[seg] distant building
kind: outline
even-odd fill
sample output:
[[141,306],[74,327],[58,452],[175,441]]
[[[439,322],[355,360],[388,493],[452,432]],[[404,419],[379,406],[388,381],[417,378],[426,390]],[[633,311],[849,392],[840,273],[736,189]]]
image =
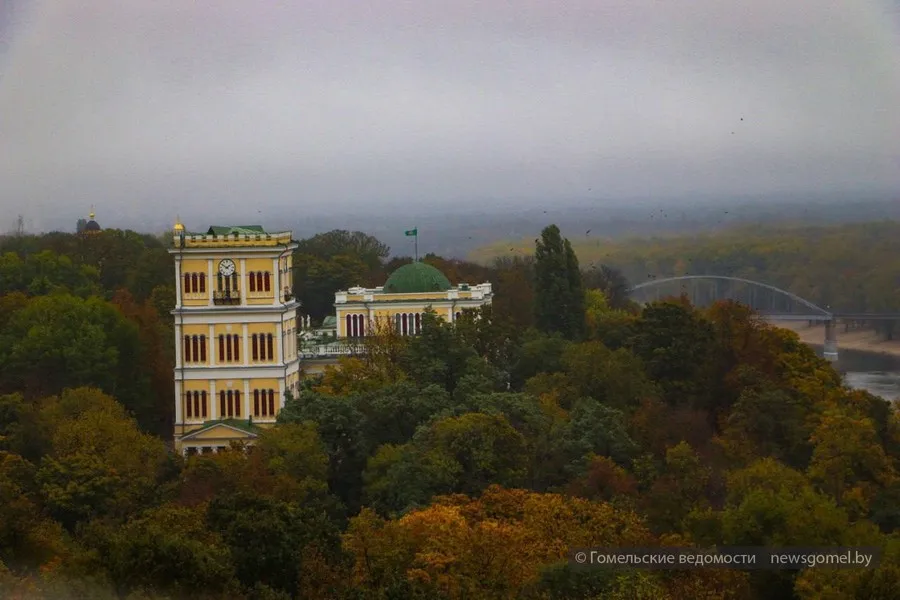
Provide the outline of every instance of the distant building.
[[213,452],[226,448],[235,440],[253,443],[261,428],[271,427],[284,404],[286,391],[298,391],[299,375],[297,303],[292,294],[292,252],[297,246],[288,232],[269,233],[259,226],[210,227],[206,233],[188,233],[180,223],[175,225],[174,248],[169,251],[175,258],[176,305],[174,309],[176,347],[175,370],[175,447],[183,453]]
[[360,341],[367,336],[377,333],[380,327],[390,327],[401,336],[420,334],[423,314],[429,308],[446,321],[453,324],[466,309],[476,309],[492,303],[493,295],[491,282],[472,285],[461,283],[454,286],[439,269],[419,261],[400,267],[390,275],[383,286],[372,288],[355,287],[335,293],[335,317],[327,317],[321,328],[303,336],[302,345],[303,372],[312,375],[323,372],[326,366],[337,363],[338,358],[361,351]]
[[77,234],[88,235],[99,233],[102,229],[95,219],[95,214],[93,210],[89,213],[88,220],[82,218],[77,220],[76,229]]
[[492,302],[493,295],[491,283],[472,285],[464,283],[454,286],[440,270],[423,262],[414,262],[400,267],[391,274],[383,286],[370,289],[359,287],[337,292],[335,296],[337,338],[360,338],[374,331],[377,322],[390,323],[396,332],[402,335],[415,335],[421,331],[421,318],[426,309],[430,308],[446,321],[453,324],[465,309],[476,309]]

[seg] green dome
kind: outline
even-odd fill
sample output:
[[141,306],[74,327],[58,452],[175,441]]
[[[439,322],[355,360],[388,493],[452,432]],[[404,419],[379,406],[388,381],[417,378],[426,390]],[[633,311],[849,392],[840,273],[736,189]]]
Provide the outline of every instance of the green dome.
[[386,293],[407,293],[440,292],[448,290],[452,287],[446,276],[433,266],[420,262],[415,262],[403,266],[394,271],[387,280],[383,288]]

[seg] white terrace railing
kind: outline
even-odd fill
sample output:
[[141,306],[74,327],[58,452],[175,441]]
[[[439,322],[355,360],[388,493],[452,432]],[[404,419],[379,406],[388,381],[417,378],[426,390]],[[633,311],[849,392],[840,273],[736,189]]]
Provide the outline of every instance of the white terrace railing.
[[364,353],[364,348],[363,344],[345,343],[328,343],[316,344],[306,343],[300,349],[300,357],[306,359],[329,358],[341,357]]

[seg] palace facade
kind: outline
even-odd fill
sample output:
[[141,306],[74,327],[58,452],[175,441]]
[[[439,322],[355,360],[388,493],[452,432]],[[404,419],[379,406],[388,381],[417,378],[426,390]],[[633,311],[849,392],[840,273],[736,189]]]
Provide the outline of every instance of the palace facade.
[[471,285],[464,283],[453,285],[441,271],[430,265],[418,261],[400,267],[390,275],[383,286],[373,288],[355,287],[335,292],[335,316],[326,318],[323,327],[314,332],[307,332],[302,344],[303,372],[308,375],[321,374],[327,366],[337,364],[338,358],[363,350],[359,342],[367,336],[375,334],[383,327],[390,327],[400,335],[415,335],[421,331],[423,313],[429,308],[446,321],[453,324],[466,309],[476,309],[492,303],[493,295],[491,283]]

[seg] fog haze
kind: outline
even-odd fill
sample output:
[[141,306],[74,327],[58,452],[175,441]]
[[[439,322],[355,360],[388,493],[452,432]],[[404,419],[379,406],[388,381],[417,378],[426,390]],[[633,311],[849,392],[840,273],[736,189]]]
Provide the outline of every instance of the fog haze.
[[302,215],[397,214],[404,225],[421,215],[450,209],[476,212],[504,206],[535,208],[574,201],[618,206],[636,198],[678,198],[892,190],[900,187],[900,3],[859,0],[612,1],[398,2],[359,3],[307,0],[280,5],[232,0],[187,3],[182,0],[47,1],[5,1],[0,16],[0,201],[5,216],[23,213],[35,229],[68,228],[94,204],[104,226],[157,227],[180,215],[188,222],[262,222]]

